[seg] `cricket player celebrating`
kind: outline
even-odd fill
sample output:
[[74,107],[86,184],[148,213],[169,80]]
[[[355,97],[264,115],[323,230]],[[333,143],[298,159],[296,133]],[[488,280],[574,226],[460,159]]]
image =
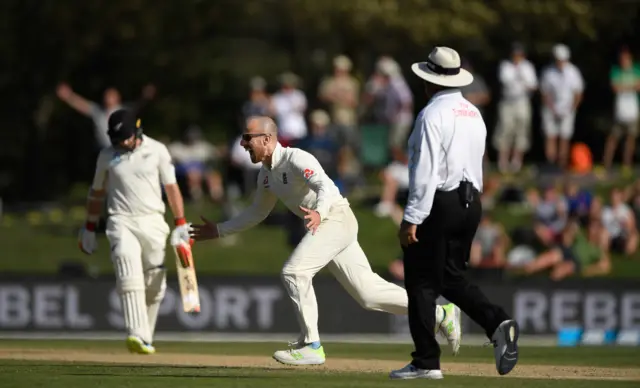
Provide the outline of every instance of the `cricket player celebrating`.
[[[301,331],[298,341],[291,343],[291,349],[275,352],[273,357],[281,363],[295,365],[324,364],[325,356],[317,327],[318,308],[311,279],[326,265],[344,288],[366,309],[407,315],[408,299],[404,289],[383,279],[373,272],[365,254],[357,241],[358,223],[346,198],[342,197],[334,183],[326,174],[316,158],[304,151],[296,148],[283,147],[278,143],[276,126],[272,119],[265,117],[252,117],[247,120],[247,127],[240,144],[248,151],[253,163],[262,163],[253,204],[236,217],[220,224],[216,224],[203,218],[204,224],[192,226],[190,234],[194,240],[201,241],[222,237],[245,230],[256,225],[265,219],[280,198],[291,211],[306,221],[308,232],[286,262],[282,271],[283,283],[294,305]],[[460,310],[451,304],[436,309],[436,326],[452,346],[454,354],[458,353],[461,337]]]
[[175,219],[175,228],[171,236],[171,244],[176,247],[183,241],[189,241],[189,227],[184,217],[182,196],[176,181],[174,168],[168,151],[165,145],[143,134],[139,121],[130,110],[120,109],[111,114],[108,120],[108,134],[112,145],[102,150],[98,157],[96,170],[88,202],[87,221],[81,232],[79,246],[84,253],[91,254],[96,248],[95,228],[101,212],[103,198],[107,198],[108,216],[106,235],[110,243],[111,257],[114,266],[117,286],[123,308],[125,325],[128,333],[126,344],[131,353],[151,354],[156,351],[152,344],[159,308],[166,290],[166,276],[164,262],[166,241],[170,231],[164,218],[165,210],[160,183],[164,185],[168,202]]

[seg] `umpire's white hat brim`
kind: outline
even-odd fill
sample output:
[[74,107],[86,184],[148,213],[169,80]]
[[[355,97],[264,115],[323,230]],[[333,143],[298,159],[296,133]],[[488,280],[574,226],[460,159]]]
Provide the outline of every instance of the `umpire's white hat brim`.
[[427,82],[438,85],[448,87],[461,87],[469,85],[473,82],[473,75],[465,69],[460,68],[459,73],[455,75],[444,75],[438,74],[430,70],[427,65],[427,62],[420,62],[412,64],[411,69],[413,73]]

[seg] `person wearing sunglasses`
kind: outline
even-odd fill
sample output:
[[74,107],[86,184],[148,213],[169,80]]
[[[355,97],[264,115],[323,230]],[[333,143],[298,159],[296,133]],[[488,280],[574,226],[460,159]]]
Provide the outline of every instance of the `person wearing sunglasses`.
[[[357,239],[358,223],[347,199],[342,196],[334,183],[327,175],[316,158],[309,153],[297,148],[283,147],[278,141],[278,130],[272,118],[261,116],[250,118],[240,144],[249,152],[252,163],[263,163],[257,181],[257,189],[252,204],[236,217],[218,224],[203,217],[204,224],[191,226],[190,235],[197,242],[214,239],[243,231],[257,225],[267,217],[279,198],[295,214],[305,220],[307,232],[286,262],[282,271],[283,283],[294,305],[301,331],[300,339],[290,344],[292,349],[275,352],[273,356],[278,362],[293,365],[324,364],[325,357],[318,330],[318,307],[312,283],[313,277],[326,266],[347,291],[366,309],[406,315],[408,307],[407,293],[403,288],[382,278],[373,271]],[[436,308],[436,329],[448,339],[455,355],[458,351],[461,337],[460,310],[453,304]]]

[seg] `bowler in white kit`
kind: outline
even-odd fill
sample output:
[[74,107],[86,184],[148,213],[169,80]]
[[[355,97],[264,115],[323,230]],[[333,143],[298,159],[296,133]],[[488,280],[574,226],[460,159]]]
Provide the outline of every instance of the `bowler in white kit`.
[[175,228],[171,236],[171,244],[177,246],[182,241],[189,241],[189,227],[184,217],[183,199],[177,183],[171,158],[165,145],[143,134],[140,121],[131,111],[123,109],[111,114],[108,120],[108,134],[112,145],[102,150],[99,155],[92,187],[87,206],[87,221],[80,234],[79,244],[82,251],[90,255],[96,248],[96,237],[95,230],[102,208],[103,201],[106,196],[108,218],[106,226],[106,235],[109,241],[112,261],[114,266],[118,292],[121,300],[127,334],[126,345],[131,352],[150,355],[156,351],[152,344],[159,308],[166,291],[166,272],[164,264],[166,241],[171,229],[165,220],[165,206],[162,196],[162,184],[175,220]]
[[[247,122],[247,127],[242,137],[241,144],[249,153],[253,163],[262,163],[257,182],[257,188],[252,205],[233,219],[217,224],[203,218],[205,225],[192,225],[191,237],[197,241],[209,240],[243,231],[257,225],[267,217],[279,198],[294,213],[305,220],[308,232],[286,262],[282,270],[283,283],[293,303],[301,333],[299,339],[291,344],[291,349],[274,352],[273,356],[278,362],[294,365],[324,364],[325,356],[318,329],[318,307],[311,279],[326,266],[352,297],[363,307],[370,310],[406,315],[408,303],[407,293],[403,288],[385,280],[373,272],[365,254],[357,241],[358,223],[347,199],[342,196],[332,180],[327,176],[317,159],[307,152],[300,149],[280,146],[277,136],[277,128],[273,120],[267,117],[252,117]],[[436,328],[447,338],[453,349],[454,354],[458,353],[461,338],[460,311],[455,305],[450,304],[436,308]]]

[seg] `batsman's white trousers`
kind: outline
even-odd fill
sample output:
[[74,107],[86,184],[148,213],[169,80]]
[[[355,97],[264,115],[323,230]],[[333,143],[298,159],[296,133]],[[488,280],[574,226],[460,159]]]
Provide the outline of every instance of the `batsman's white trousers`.
[[357,240],[358,228],[357,220],[348,204],[333,207],[314,235],[308,232],[296,248],[283,267],[282,274],[283,281],[294,306],[305,343],[320,341],[317,323],[318,319],[318,311],[317,302],[311,279],[326,265],[331,272],[352,297],[363,307],[370,310],[386,312],[394,314],[407,314],[408,299],[405,289],[385,280],[372,271],[367,258]]
[[156,214],[135,217],[127,216],[109,216],[106,227],[106,235],[110,243],[111,257],[115,272],[117,289],[121,296],[125,318],[125,324],[130,335],[137,335],[147,342],[151,344],[157,316],[157,307],[164,296],[166,288],[166,272],[164,268],[158,268],[164,264],[166,242],[170,230],[162,215]]

